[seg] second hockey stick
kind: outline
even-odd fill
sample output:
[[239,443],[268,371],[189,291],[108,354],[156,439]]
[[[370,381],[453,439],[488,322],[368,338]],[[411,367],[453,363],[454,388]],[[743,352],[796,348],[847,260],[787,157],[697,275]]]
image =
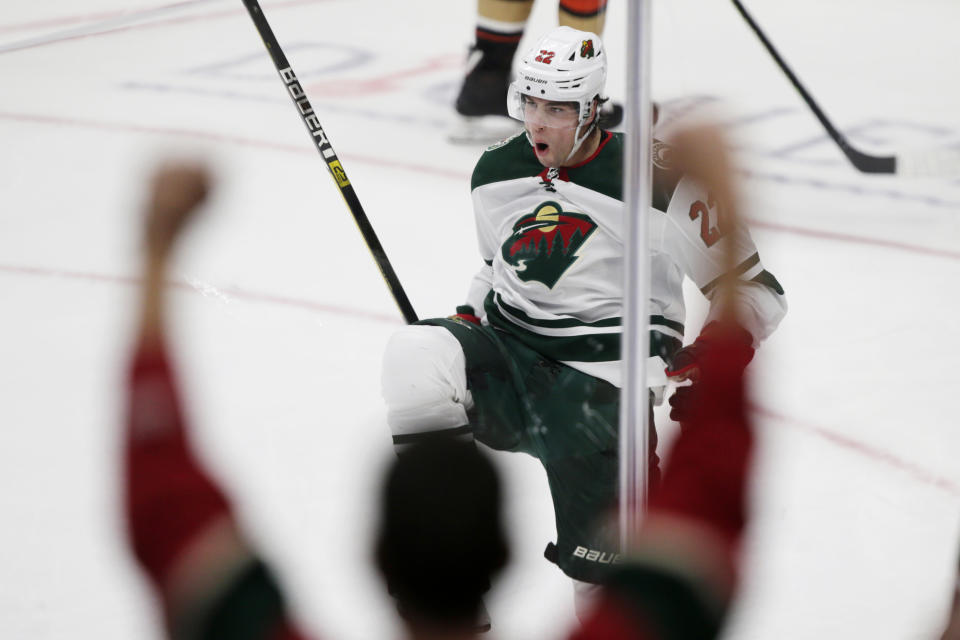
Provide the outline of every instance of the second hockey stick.
[[733,4],[764,46],[830,136],[855,168],[864,173],[881,174],[894,174],[903,176],[952,177],[960,176],[960,153],[952,150],[932,150],[911,154],[899,154],[895,156],[876,156],[865,153],[852,146],[846,138],[832,123],[782,57],[739,0],[732,0]]
[[418,318],[403,288],[386,255],[345,171],[300,83],[286,58],[267,21],[257,0],[242,0],[272,59],[279,74],[308,132],[325,163],[352,215],[394,299],[407,323],[416,322]]

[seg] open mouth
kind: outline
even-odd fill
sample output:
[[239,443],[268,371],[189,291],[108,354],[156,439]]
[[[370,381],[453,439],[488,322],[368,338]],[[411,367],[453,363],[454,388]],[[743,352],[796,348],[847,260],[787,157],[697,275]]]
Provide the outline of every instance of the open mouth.
[[535,142],[535,148],[538,152],[542,153],[548,150],[549,145],[546,143],[541,142],[537,142],[536,144]]

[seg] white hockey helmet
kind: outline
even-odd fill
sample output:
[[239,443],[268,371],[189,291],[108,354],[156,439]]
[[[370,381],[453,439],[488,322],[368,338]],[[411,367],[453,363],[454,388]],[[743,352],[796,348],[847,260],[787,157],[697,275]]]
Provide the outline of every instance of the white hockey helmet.
[[514,80],[508,92],[508,113],[515,119],[524,120],[524,95],[559,102],[575,102],[580,106],[572,155],[596,125],[596,117],[589,127],[583,128],[589,118],[594,98],[602,98],[606,79],[607,63],[604,46],[600,38],[592,32],[581,31],[565,26],[554,29],[541,38],[522,58]]

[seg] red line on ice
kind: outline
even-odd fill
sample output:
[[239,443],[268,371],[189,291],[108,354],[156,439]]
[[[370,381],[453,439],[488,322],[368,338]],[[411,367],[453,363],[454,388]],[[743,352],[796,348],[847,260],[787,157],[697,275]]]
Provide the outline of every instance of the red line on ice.
[[[28,42],[21,46],[0,51],[0,55],[18,51],[71,41],[120,33],[132,30],[155,28],[198,21],[229,17],[247,13],[245,9],[232,9],[174,18],[152,22],[148,22],[100,30],[94,30],[89,33],[69,34],[59,38],[52,34],[51,39],[35,42]],[[272,11],[290,8],[302,5],[334,1],[332,0],[288,0],[284,2],[277,2],[266,7]],[[175,5],[162,5],[154,8],[158,9]],[[6,45],[0,44],[0,48],[17,43],[10,43]]]
[[97,20],[118,17],[127,12],[120,10],[60,17],[14,24],[0,25],[0,33],[20,31],[26,31],[50,26],[51,27],[65,25],[69,25]]
[[817,436],[837,446],[858,454],[871,460],[889,466],[907,474],[920,483],[925,484],[944,491],[954,496],[960,497],[960,486],[955,481],[926,470],[918,465],[902,459],[886,451],[881,450],[823,427],[785,416],[768,409],[754,405],[752,410],[757,414],[777,421],[785,425]]
[[[0,112],[0,119],[121,132],[130,132],[157,135],[167,135],[195,139],[199,138],[215,142],[301,154],[313,154],[315,150],[309,145],[296,145],[194,130],[171,129],[133,124],[112,123],[72,119],[51,116],[6,112]],[[809,229],[755,220],[749,220],[751,226],[788,234],[827,240],[892,249],[906,252],[955,260],[960,260],[960,252],[945,250],[823,230]],[[451,179],[467,184],[470,178],[470,173],[401,161],[392,161],[377,157],[350,153],[341,155],[344,159],[392,169],[408,171]]]
[[[762,407],[754,406],[753,410],[757,414],[819,437],[832,444],[863,456],[875,462],[889,466],[907,474],[917,481],[960,497],[960,486],[948,478],[936,474],[887,452],[822,427],[782,415]],[[401,317],[359,309],[241,289],[233,287],[213,288],[231,297],[247,301],[273,304],[317,312],[364,318],[376,322],[398,324]],[[38,267],[0,264],[0,271],[13,274],[119,284],[133,286],[139,284],[139,278],[87,272]],[[194,285],[184,281],[169,281],[166,285],[202,296],[202,284]]]
[[[120,132],[130,132],[157,135],[166,135],[195,139],[200,138],[210,141],[291,153],[316,155],[315,149],[309,144],[295,145],[194,130],[172,129],[133,124],[112,123],[28,114],[0,112],[0,119],[93,129]],[[394,169],[434,175],[468,183],[470,178],[469,173],[400,161],[392,161],[381,158],[359,154],[339,154],[343,159]]]
[[754,220],[750,219],[749,223],[751,227],[762,228],[785,233],[840,242],[847,242],[893,249],[919,254],[946,258],[954,260],[960,260],[960,252],[944,250],[898,242],[828,231],[802,228]]
[[136,10],[116,10],[43,19],[20,23],[0,25],[0,33],[19,31],[28,31],[46,27],[52,27],[64,25],[70,25],[100,20],[125,17],[132,19],[156,12],[179,7],[189,7],[195,4],[204,2],[209,0],[180,0],[175,2],[140,8]]
[[[210,287],[213,291],[224,294],[228,297],[246,301],[273,304],[305,310],[365,319],[381,323],[398,324],[402,321],[400,315],[390,315],[349,307],[253,291],[235,287]],[[117,284],[133,286],[140,284],[140,279],[133,277],[60,269],[4,264],[0,264],[0,271],[11,274]],[[167,281],[167,286],[197,294],[203,294],[203,284],[194,285],[184,280]]]
[[368,79],[319,81],[311,83],[304,88],[310,93],[316,95],[322,95],[324,99],[337,98],[356,97],[399,90],[400,86],[400,80],[430,73],[440,70],[462,66],[459,61],[451,59],[449,55],[445,55],[429,59],[419,66]]
[[28,31],[48,27],[53,27],[65,25],[72,25],[87,22],[125,17],[133,19],[156,12],[180,7],[184,8],[210,0],[178,0],[180,1],[146,7],[142,7],[136,10],[116,10],[43,19],[20,23],[0,25],[0,33],[19,31]]

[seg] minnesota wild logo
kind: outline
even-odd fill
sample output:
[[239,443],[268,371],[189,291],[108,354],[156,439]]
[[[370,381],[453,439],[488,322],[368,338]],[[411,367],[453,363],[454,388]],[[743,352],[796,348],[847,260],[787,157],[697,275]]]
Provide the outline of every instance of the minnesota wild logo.
[[581,41],[580,56],[584,58],[591,58],[595,56],[593,41],[592,39],[588,40]]
[[587,216],[579,213],[564,212],[559,204],[549,201],[541,204],[530,214],[526,214],[514,225],[512,234],[502,246],[502,256],[508,265],[513,266],[518,277],[524,281],[538,281],[552,289],[567,269],[578,259],[576,253],[598,226]]

